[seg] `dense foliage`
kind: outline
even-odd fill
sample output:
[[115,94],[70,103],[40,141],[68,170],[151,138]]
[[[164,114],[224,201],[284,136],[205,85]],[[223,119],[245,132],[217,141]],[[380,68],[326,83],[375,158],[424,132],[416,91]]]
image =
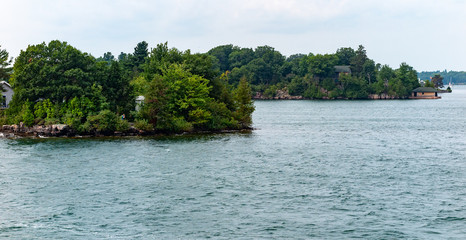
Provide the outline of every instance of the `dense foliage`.
[[[218,68],[223,72],[230,72],[229,79],[230,84],[237,84],[241,78],[246,78],[256,92],[260,92],[267,97],[273,97],[279,92],[276,90],[288,90],[291,95],[298,95],[313,99],[330,98],[366,99],[370,94],[385,94],[402,98],[407,97],[414,88],[418,87],[417,72],[409,65],[402,63],[398,69],[393,69],[386,65],[377,64],[367,56],[366,51],[363,46],[359,46],[357,50],[350,48],[340,48],[333,54],[296,54],[286,58],[273,48],[268,46],[262,46],[255,49],[241,48],[231,45],[223,45],[212,49],[207,53],[216,58]],[[334,66],[349,66],[352,74],[337,74]]]
[[[250,93],[248,85],[240,85],[237,91],[228,84],[215,65],[215,58],[206,54],[191,54],[189,50],[182,52],[174,48],[169,49],[167,43],[158,45],[149,52],[147,42],[138,42],[133,54],[121,53],[117,59],[109,52],[96,59],[91,55],[84,53],[64,42],[58,41],[47,43],[32,45],[20,53],[14,64],[10,82],[15,92],[13,99],[7,112],[7,120],[10,124],[23,122],[26,126],[61,123],[69,125],[78,133],[87,133],[98,132],[104,134],[127,130],[131,127],[127,120],[134,120],[134,127],[144,131],[153,131],[176,132],[200,130],[215,130],[248,128],[252,125],[251,116],[253,109]],[[143,95],[146,101],[139,106],[139,111],[135,111],[137,95]]]

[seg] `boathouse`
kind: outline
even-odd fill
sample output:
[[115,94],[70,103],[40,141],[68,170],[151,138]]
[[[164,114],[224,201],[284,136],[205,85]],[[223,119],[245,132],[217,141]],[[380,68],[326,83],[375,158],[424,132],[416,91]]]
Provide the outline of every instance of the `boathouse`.
[[0,108],[5,109],[3,108],[8,108],[9,104],[12,99],[14,93],[12,88],[10,84],[5,81],[1,81],[0,84],[1,99],[0,100]]
[[437,99],[442,97],[438,96],[438,90],[434,89],[436,88],[428,87],[419,87],[413,90],[410,98],[415,99]]

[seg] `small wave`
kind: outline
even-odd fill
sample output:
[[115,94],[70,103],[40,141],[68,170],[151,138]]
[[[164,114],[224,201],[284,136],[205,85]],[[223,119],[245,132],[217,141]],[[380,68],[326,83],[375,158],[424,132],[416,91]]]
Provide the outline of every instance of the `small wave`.
[[461,221],[465,221],[466,219],[466,218],[462,217],[445,217],[441,218],[438,218],[434,221],[441,222],[448,222]]

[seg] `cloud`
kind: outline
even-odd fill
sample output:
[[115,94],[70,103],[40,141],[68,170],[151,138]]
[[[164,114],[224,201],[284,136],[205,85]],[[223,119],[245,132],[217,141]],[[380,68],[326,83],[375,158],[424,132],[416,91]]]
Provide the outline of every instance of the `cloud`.
[[[2,17],[8,22],[0,25],[2,37],[0,44],[15,56],[29,44],[35,44],[56,39],[67,41],[75,47],[98,56],[109,50],[116,55],[120,52],[132,52],[135,45],[145,39],[153,48],[157,43],[169,41],[170,45],[184,50],[189,48],[196,52],[204,52],[217,45],[230,43],[244,47],[253,47],[267,44],[287,55],[295,53],[324,53],[333,52],[338,48],[344,46],[356,47],[360,44],[366,46],[369,54],[377,61],[395,66],[402,61],[412,62],[420,68],[429,69],[441,64],[430,59],[446,59],[442,64],[458,69],[461,55],[466,51],[460,39],[465,39],[466,2],[458,0],[387,0],[383,1],[361,0],[175,0],[168,1],[156,0],[70,0],[66,1],[56,0],[17,0],[2,2]],[[434,53],[434,57],[425,57],[428,52]]]

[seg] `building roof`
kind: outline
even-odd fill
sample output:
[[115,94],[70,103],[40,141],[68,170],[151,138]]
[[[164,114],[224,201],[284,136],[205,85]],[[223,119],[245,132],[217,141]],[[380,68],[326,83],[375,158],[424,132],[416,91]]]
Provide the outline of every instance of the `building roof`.
[[8,82],[4,81],[0,81],[0,84],[8,86],[10,89],[11,87],[11,86]]
[[[8,82],[4,81],[0,81],[0,93],[4,92],[13,91],[12,87],[11,86]],[[3,92],[2,90],[3,88]]]
[[415,89],[414,88],[413,92],[437,92],[439,91],[431,87],[419,87]]
[[337,73],[351,73],[351,71],[350,66],[334,66],[336,74]]

